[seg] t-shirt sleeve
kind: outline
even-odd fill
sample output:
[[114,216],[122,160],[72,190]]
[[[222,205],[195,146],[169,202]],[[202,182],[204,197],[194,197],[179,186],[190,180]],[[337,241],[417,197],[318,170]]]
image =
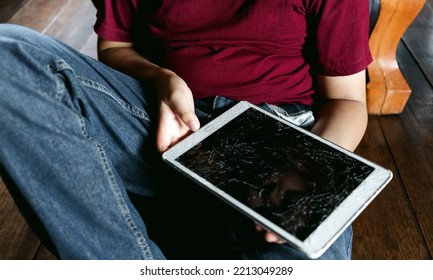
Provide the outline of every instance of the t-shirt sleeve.
[[319,74],[330,76],[341,76],[354,74],[365,69],[372,61],[369,45],[369,0],[352,0],[348,1],[336,0],[317,0],[315,8],[319,19],[317,23],[316,41],[317,55],[317,70]]
[[116,0],[93,0],[94,4],[97,9],[96,22],[94,26],[94,29],[97,35],[107,40],[125,42],[132,42],[132,37],[131,33],[134,15],[136,14],[137,4],[137,0],[124,0],[120,1]]

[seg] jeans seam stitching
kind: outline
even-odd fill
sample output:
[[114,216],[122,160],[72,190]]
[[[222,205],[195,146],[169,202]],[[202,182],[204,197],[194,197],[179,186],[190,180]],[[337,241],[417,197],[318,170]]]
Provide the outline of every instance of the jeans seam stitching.
[[108,179],[111,191],[113,192],[115,199],[121,211],[121,213],[127,225],[134,235],[142,253],[145,259],[153,259],[152,253],[146,239],[140,231],[134,221],[131,214],[129,209],[124,199],[121,194],[119,187],[114,176],[113,172],[110,167],[104,150],[101,144],[97,143],[87,132],[85,126],[84,119],[80,116],[79,122],[80,130],[83,136],[90,140],[94,144],[95,144],[99,154],[102,167]]
[[82,85],[93,89],[105,94],[106,95],[114,100],[123,108],[128,112],[133,115],[147,121],[151,121],[150,120],[146,112],[142,109],[132,105],[130,103],[126,102],[123,100],[114,96],[106,87],[99,83],[89,79],[81,76],[77,76],[77,77],[80,81]]

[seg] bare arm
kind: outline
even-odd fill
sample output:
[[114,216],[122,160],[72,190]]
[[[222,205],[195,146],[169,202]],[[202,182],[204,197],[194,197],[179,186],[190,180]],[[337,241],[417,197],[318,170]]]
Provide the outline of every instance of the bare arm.
[[316,124],[312,129],[312,132],[351,151],[354,151],[364,135],[366,128],[368,119],[368,115],[366,105],[366,91],[365,70],[353,75],[336,77],[320,76],[318,78],[320,93],[326,100],[326,102],[319,112]]
[[153,85],[157,94],[159,115],[159,119],[157,135],[157,148],[160,153],[164,151],[184,137],[191,131],[196,131],[200,125],[198,120],[194,112],[194,105],[192,92],[183,80],[173,72],[150,62],[134,50],[131,43],[108,41],[98,37],[98,57],[100,61],[113,68],[131,76],[141,81],[149,83]]

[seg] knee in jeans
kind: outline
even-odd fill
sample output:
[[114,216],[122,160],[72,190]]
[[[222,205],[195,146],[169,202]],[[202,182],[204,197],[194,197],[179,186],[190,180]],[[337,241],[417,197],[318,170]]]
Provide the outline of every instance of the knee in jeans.
[[43,49],[43,35],[26,27],[10,24],[0,24],[0,58],[0,86],[2,89],[0,92],[0,98],[9,98],[18,91],[25,91],[32,84],[41,78],[40,74],[45,70],[40,67],[46,67],[40,63],[41,58],[40,54]]
[[[31,40],[33,36],[38,36],[38,32],[35,31],[29,28],[23,26],[12,24],[0,24],[0,40],[3,43],[19,43],[26,40]],[[1,45],[3,48],[3,44]]]
[[33,51],[36,49],[41,49],[43,48],[41,44],[43,35],[33,30],[26,27],[17,25],[9,24],[0,24],[0,57],[2,58],[0,61],[1,70],[7,70],[15,67],[15,64],[20,61],[27,61],[33,57],[34,55]]

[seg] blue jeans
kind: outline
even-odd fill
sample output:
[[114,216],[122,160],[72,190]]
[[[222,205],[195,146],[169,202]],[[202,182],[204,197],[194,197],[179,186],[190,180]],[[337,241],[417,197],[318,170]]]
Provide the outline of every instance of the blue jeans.
[[[1,24],[0,32],[0,172],[9,190],[28,223],[46,245],[62,259],[287,259],[306,257],[287,245],[267,244],[254,228],[251,222],[164,164],[155,150],[153,96],[151,89],[132,78],[114,70],[93,59],[80,54],[64,44],[23,27]],[[350,259],[352,233],[350,227],[321,258],[326,259]],[[203,118],[206,109],[196,111]]]

